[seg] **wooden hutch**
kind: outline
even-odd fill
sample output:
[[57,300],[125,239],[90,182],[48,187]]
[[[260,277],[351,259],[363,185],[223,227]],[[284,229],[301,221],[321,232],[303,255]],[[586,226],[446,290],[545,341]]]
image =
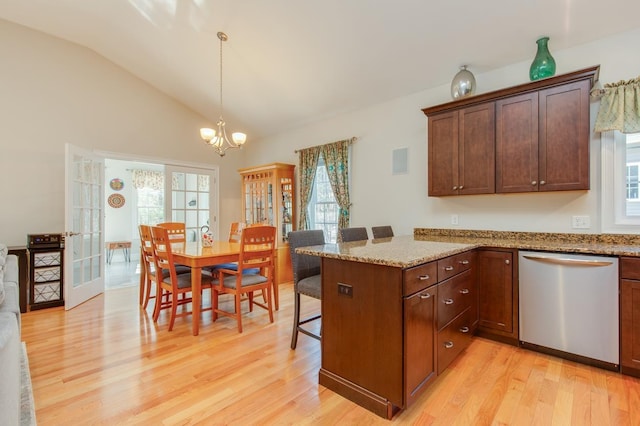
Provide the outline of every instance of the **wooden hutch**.
[[294,164],[272,163],[254,167],[239,169],[242,181],[242,219],[248,225],[260,223],[275,226],[277,230],[276,262],[275,279],[277,284],[292,281],[292,271],[288,240],[288,233],[295,229],[296,216],[295,211]]

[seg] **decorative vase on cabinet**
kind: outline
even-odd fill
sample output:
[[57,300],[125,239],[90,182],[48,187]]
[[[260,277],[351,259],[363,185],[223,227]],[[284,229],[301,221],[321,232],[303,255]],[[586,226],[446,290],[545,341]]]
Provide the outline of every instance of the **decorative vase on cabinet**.
[[548,46],[549,37],[541,37],[536,41],[537,45],[537,52],[530,67],[530,80],[532,81],[537,80],[555,75],[556,67],[555,61],[549,51]]
[[242,219],[247,225],[264,224],[275,226],[277,231],[276,260],[275,280],[277,284],[292,281],[292,272],[288,241],[288,232],[295,230],[295,198],[294,175],[295,164],[272,163],[264,165],[242,169],[238,170],[242,180]]

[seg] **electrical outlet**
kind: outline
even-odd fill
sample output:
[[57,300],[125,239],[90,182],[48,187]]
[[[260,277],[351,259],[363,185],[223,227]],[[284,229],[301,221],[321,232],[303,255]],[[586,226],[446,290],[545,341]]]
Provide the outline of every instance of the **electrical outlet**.
[[451,224],[454,225],[458,225],[459,223],[459,219],[457,214],[452,214],[451,217]]
[[577,229],[586,229],[590,228],[590,216],[573,216],[572,219],[572,228]]
[[351,285],[346,284],[339,282],[338,283],[338,294],[341,295],[349,297],[353,297],[353,289]]

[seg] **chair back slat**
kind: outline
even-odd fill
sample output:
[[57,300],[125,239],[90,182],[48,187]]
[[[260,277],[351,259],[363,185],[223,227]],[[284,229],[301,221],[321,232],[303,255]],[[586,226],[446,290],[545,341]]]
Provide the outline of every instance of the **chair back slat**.
[[242,231],[246,226],[246,223],[242,222],[232,222],[230,229],[229,236],[229,242],[234,242],[239,243],[241,239]]
[[238,270],[254,268],[261,268],[263,273],[266,268],[268,274],[272,274],[274,264],[276,237],[276,228],[272,226],[253,226],[244,228],[241,233],[240,250],[238,266]]
[[[157,226],[158,227],[151,227],[152,242],[155,268],[156,271],[168,270],[172,286],[177,287],[177,276],[172,251],[172,246],[173,242],[170,237],[169,230],[165,228]],[[162,274],[155,274],[159,285],[162,278]]]
[[182,222],[163,222],[165,223],[160,223],[156,226],[166,229],[170,240],[172,244],[177,243],[186,243],[186,224]]

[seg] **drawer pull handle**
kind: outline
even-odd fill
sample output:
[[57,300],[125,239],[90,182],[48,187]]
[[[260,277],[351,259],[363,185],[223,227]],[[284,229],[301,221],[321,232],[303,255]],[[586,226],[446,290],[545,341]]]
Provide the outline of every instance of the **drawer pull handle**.
[[444,301],[443,301],[445,305],[452,305],[454,302],[454,300],[449,298],[450,299],[444,299]]
[[470,292],[469,289],[468,289],[464,288],[466,289],[461,289],[460,292],[462,294],[468,294]]
[[452,266],[447,266],[443,269],[446,271],[453,271],[454,269],[454,267]]
[[431,297],[430,293],[423,293],[425,294],[420,294],[420,298],[423,299],[429,299]]
[[460,328],[460,332],[465,333],[467,333],[471,330],[468,327],[464,326]]
[[458,262],[463,265],[467,265],[469,264],[469,260],[463,260]]
[[457,186],[453,186],[453,190],[457,190],[459,188]]
[[454,344],[453,342],[449,341],[445,342],[444,341],[444,346],[446,349],[450,349],[453,348]]
[[429,280],[430,278],[431,277],[427,274],[419,276],[419,280],[422,281]]

